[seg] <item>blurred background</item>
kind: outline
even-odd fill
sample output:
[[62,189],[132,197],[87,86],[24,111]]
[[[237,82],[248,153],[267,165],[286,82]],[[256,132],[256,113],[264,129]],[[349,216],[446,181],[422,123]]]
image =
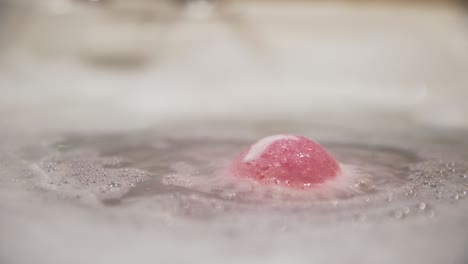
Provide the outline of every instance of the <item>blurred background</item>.
[[384,116],[421,124],[449,128],[462,128],[468,126],[468,34],[468,25],[465,6],[461,1],[322,1],[236,0],[0,0],[0,126],[27,131],[137,128],[168,121],[221,120],[330,119],[334,122],[356,123],[350,116],[374,116],[374,122],[384,122]]

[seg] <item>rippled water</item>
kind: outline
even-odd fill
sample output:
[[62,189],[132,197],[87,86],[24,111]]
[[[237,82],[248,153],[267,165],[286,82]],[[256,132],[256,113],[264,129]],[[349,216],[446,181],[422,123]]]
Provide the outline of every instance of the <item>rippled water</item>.
[[[465,131],[448,131],[417,127],[404,130],[398,136],[361,130],[337,132],[333,126],[321,125],[277,121],[255,126],[204,123],[195,135],[187,136],[193,124],[169,124],[160,129],[154,127],[137,131],[106,133],[59,134],[44,136],[38,141],[12,137],[3,146],[9,146],[9,151],[1,153],[3,212],[7,212],[2,219],[5,234],[16,235],[12,243],[22,243],[25,250],[40,249],[46,251],[59,237],[79,236],[57,256],[45,257],[41,259],[60,259],[80,248],[97,255],[103,252],[116,255],[108,258],[119,263],[121,254],[101,249],[104,245],[120,248],[127,258],[147,260],[145,251],[159,252],[156,259],[167,257],[178,263],[178,250],[194,250],[195,256],[212,260],[221,259],[228,253],[209,253],[197,247],[218,249],[229,244],[236,253],[235,260],[265,261],[269,256],[307,262],[308,254],[300,243],[313,243],[322,235],[343,254],[349,254],[347,241],[359,239],[360,245],[368,247],[369,255],[396,238],[388,232],[403,232],[401,236],[422,248],[408,251],[406,258],[429,262],[434,255],[419,250],[434,246],[442,247],[444,252],[457,253],[450,259],[456,263],[465,259],[463,249],[468,235],[463,227],[467,220],[468,163],[466,159],[468,147]],[[345,191],[320,193],[312,190],[299,194],[295,191],[273,189],[251,183],[243,185],[236,181],[220,182],[222,168],[239,152],[260,136],[286,130],[316,138],[342,163],[359,169],[360,173]],[[391,253],[400,247],[396,245],[385,256],[389,264],[399,258]],[[353,237],[336,240],[341,232]],[[445,253],[437,253],[435,259],[448,258]],[[132,243],[145,247],[131,253],[135,249]],[[371,232],[379,232],[383,237],[375,238]],[[279,248],[287,251],[287,256],[280,253]],[[280,246],[288,240],[291,246]],[[94,259],[90,256],[76,261]],[[161,248],[169,248],[167,252],[160,252]],[[35,244],[44,239],[45,245]],[[98,240],[86,243],[92,237]],[[252,242],[250,234],[257,236]],[[19,225],[27,230],[19,231]],[[198,246],[187,246],[195,242]]]
[[[385,254],[386,263],[397,261],[403,245],[406,258],[430,263],[449,258],[456,264],[464,261],[467,234],[463,228],[467,220],[468,162],[468,139],[464,130],[456,131],[392,121],[392,133],[368,128],[340,129],[332,119],[319,124],[276,120],[267,122],[258,121],[256,127],[240,122],[221,122],[175,123],[124,132],[51,133],[33,136],[4,134],[0,156],[2,232],[9,242],[2,240],[2,254],[9,263],[24,263],[31,256],[40,256],[40,262],[59,261],[84,251],[85,257],[76,257],[76,263],[106,259],[118,263],[133,260],[146,261],[169,258],[174,262],[184,262],[189,256],[218,262],[231,253],[234,260],[250,262],[293,259],[304,264],[314,254],[324,261],[326,255],[317,253],[322,248],[340,250],[342,254],[331,258],[335,262],[347,255],[356,257],[350,243],[355,240],[371,254]],[[343,164],[358,169],[359,173],[347,189],[335,191],[298,193],[294,191],[268,188],[250,183],[244,185],[235,180],[220,182],[221,171],[237,153],[262,136],[281,132],[301,134],[318,140]],[[443,253],[429,253],[424,250],[437,246]],[[17,255],[19,248],[29,253],[23,257]],[[304,252],[311,245],[314,253]],[[157,252],[157,256],[149,258],[150,252]],[[66,246],[60,244],[74,237]],[[181,257],[179,251],[189,255]]]
[[[345,166],[351,166],[357,173],[349,183],[350,190],[335,193],[331,192],[324,197],[293,196],[298,191],[287,191],[274,195],[274,189],[249,183],[243,190],[234,186],[240,181],[231,179],[222,171],[237,154],[251,144],[257,138],[224,133],[230,127],[226,124],[219,133],[225,136],[216,138],[217,130],[207,130],[204,136],[192,137],[185,135],[177,136],[177,131],[169,134],[156,128],[150,128],[142,131],[110,134],[82,134],[62,136],[43,141],[41,145],[35,144],[24,146],[15,154],[25,158],[24,162],[30,163],[31,173],[36,174],[35,184],[39,187],[74,199],[100,203],[116,206],[140,199],[170,196],[190,197],[194,195],[203,198],[218,200],[230,204],[245,204],[251,202],[254,208],[259,203],[271,202],[277,205],[285,200],[287,208],[290,201],[308,204],[357,200],[396,200],[411,196],[430,199],[437,198],[443,193],[446,197],[458,195],[464,196],[468,182],[464,182],[467,172],[465,156],[467,143],[464,136],[445,138],[444,133],[437,138],[434,132],[416,132],[419,142],[410,142],[399,137],[389,140],[375,135],[372,143],[365,143],[360,139],[363,135],[354,138],[344,133],[328,139],[323,124],[320,129],[324,133],[316,138]],[[301,125],[302,134],[313,135],[314,126]],[[278,131],[283,126],[279,120],[271,130]],[[250,134],[263,135],[264,131],[249,131]],[[175,127],[174,131],[188,129]],[[422,137],[426,133],[427,139]]]
[[[0,1],[0,23],[0,52],[0,263],[316,263],[466,263],[468,239],[468,143],[466,95],[467,43],[460,9],[333,4],[306,5],[248,1],[224,2],[211,8],[207,2],[161,1]],[[342,175],[340,188],[317,188],[305,191],[287,190],[229,177],[223,170],[239,152],[260,138],[280,133],[302,134],[323,144],[348,172]]]

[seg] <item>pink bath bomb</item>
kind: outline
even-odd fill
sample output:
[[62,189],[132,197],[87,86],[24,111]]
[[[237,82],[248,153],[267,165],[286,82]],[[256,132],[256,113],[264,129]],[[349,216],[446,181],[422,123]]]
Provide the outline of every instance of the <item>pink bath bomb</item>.
[[288,187],[302,189],[311,187],[337,177],[340,173],[340,167],[337,161],[319,144],[303,136],[286,135],[274,135],[261,139],[247,149],[241,152],[231,165],[229,172],[235,176],[247,178],[265,184],[275,184]]

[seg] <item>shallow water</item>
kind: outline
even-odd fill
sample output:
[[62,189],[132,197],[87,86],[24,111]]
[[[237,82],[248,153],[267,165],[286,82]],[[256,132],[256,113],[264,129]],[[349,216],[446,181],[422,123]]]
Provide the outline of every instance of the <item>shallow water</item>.
[[[192,125],[168,124],[163,130],[153,127],[138,131],[111,133],[50,134],[31,141],[11,137],[4,145],[10,148],[1,154],[2,182],[2,231],[10,242],[3,246],[3,256],[12,263],[27,261],[30,257],[7,253],[6,249],[22,249],[40,257],[40,262],[55,261],[83,252],[86,256],[76,258],[76,262],[95,261],[105,255],[105,260],[121,263],[130,260],[170,259],[178,263],[189,258],[178,255],[180,251],[189,251],[191,256],[215,262],[230,254],[233,262],[242,261],[246,262],[292,260],[306,263],[312,255],[322,260],[337,261],[345,256],[356,257],[352,241],[356,240],[372,254],[379,252],[378,258],[389,264],[402,258],[431,264],[446,259],[461,264],[466,258],[464,250],[468,234],[463,227],[467,220],[468,164],[466,160],[468,140],[464,131],[441,131],[418,127],[412,127],[398,136],[374,134],[368,131],[329,132],[323,123],[318,130],[312,125],[278,121],[256,126],[223,124],[214,126],[210,122],[203,124],[204,132],[194,136],[169,131],[188,131]],[[342,163],[359,168],[361,172],[347,189],[322,193],[313,191],[299,194],[295,191],[276,190],[253,184],[237,186],[238,182],[219,182],[220,169],[242,149],[260,136],[282,131],[285,127],[318,140]],[[398,256],[393,253],[402,250],[399,243],[418,246],[414,250],[406,249]],[[77,237],[65,247],[53,244],[71,237]],[[43,255],[56,247],[62,248],[54,255]],[[441,252],[431,253],[425,249],[439,246]],[[329,243],[320,255],[317,246],[323,248],[322,239]],[[330,256],[328,250],[340,250],[339,256]],[[119,253],[108,248],[119,248]],[[158,252],[150,258],[149,252]]]
[[[466,263],[468,239],[468,136],[466,114],[468,57],[465,18],[458,8],[379,5],[318,4],[240,1],[214,7],[143,1],[0,1],[10,12],[0,18],[8,22],[0,25],[1,36],[14,36],[0,38],[0,233],[0,263],[309,263]],[[262,137],[280,133],[291,133],[307,136],[323,144],[348,172],[339,186],[300,191],[264,186],[228,177],[223,170],[239,152]]]

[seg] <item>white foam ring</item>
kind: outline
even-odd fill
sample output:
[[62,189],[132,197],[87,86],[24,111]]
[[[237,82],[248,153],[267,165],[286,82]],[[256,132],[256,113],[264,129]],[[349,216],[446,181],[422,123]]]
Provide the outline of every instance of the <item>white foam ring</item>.
[[372,176],[361,171],[353,165],[344,164],[340,164],[341,172],[336,178],[303,190],[299,189],[292,189],[279,185],[272,184],[266,185],[251,180],[227,173],[220,172],[216,173],[210,178],[203,178],[191,177],[183,172],[172,174],[172,176],[179,179],[178,181],[190,181],[192,188],[198,191],[209,192],[214,189],[223,190],[223,194],[242,194],[242,199],[251,200],[259,200],[265,202],[271,201],[275,203],[279,200],[288,199],[297,199],[298,202],[303,201],[309,203],[312,201],[319,202],[352,197],[366,192],[366,190],[361,188],[363,184],[370,188],[376,188],[372,183]]

